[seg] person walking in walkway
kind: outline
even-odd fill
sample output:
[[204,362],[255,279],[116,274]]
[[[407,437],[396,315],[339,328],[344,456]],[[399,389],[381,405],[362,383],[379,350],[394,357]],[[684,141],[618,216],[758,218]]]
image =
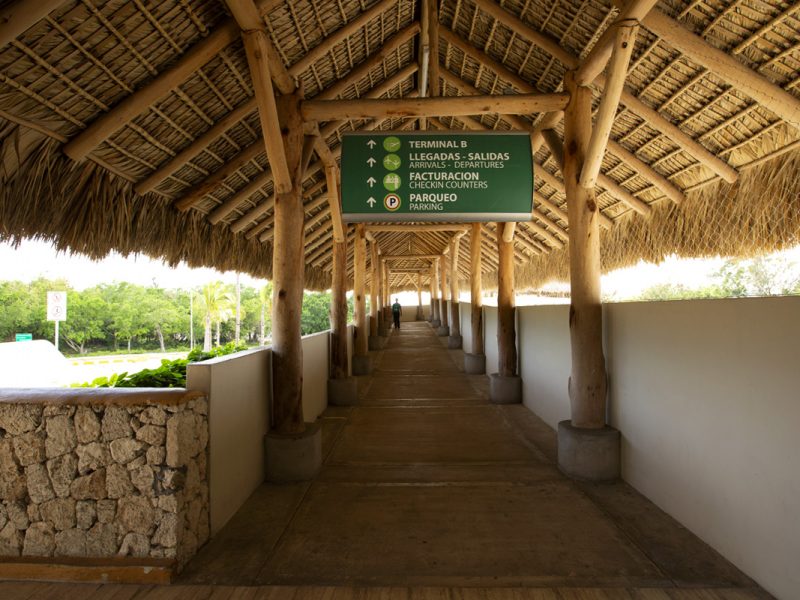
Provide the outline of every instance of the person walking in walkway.
[[393,316],[394,326],[399,329],[400,327],[400,317],[402,313],[402,308],[397,299],[396,298],[392,308],[392,312]]

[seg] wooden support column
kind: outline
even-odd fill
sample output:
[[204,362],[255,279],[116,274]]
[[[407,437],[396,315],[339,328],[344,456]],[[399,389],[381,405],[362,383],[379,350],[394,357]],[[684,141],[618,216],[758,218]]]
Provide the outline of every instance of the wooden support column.
[[498,273],[498,322],[497,331],[498,353],[498,373],[500,377],[514,377],[517,373],[517,359],[515,325],[514,254],[514,240],[506,241],[504,234],[505,228],[513,224],[507,223],[498,223],[496,230],[499,260]]
[[569,248],[571,289],[570,330],[572,366],[568,389],[570,398],[572,423],[573,427],[597,429],[604,427],[606,410],[606,374],[602,343],[602,322],[600,284],[600,245],[598,209],[594,189],[582,187],[579,182],[591,136],[591,110],[592,94],[590,88],[575,85],[572,71],[565,75],[566,89],[572,97],[565,113],[564,168],[569,224]]
[[282,134],[287,164],[296,183],[288,193],[280,194],[276,197],[275,206],[273,265],[273,338],[272,349],[273,371],[273,395],[272,418],[273,432],[280,434],[293,434],[303,432],[305,428],[302,407],[303,360],[301,338],[301,312],[304,284],[304,270],[297,266],[304,264],[304,215],[302,197],[302,183],[303,167],[301,158],[304,136],[299,107],[302,99],[299,94],[283,97],[286,118]]
[[[484,351],[482,297],[482,259],[481,255],[482,227],[481,223],[473,223],[471,232],[470,245],[470,252],[471,262],[470,266],[471,282],[471,334],[472,338],[471,354],[477,356],[484,356]],[[485,366],[478,372],[483,374]]]
[[459,289],[458,264],[460,240],[461,236],[456,234],[451,242],[450,247],[451,260],[450,267],[450,333],[451,343],[450,347],[457,348],[461,347],[460,317],[459,312]]
[[381,304],[379,298],[379,276],[380,266],[378,262],[378,250],[376,241],[370,241],[370,273],[371,277],[370,288],[370,305],[369,326],[370,336],[378,336],[378,314],[381,309]]
[[440,312],[441,328],[449,328],[448,293],[447,282],[447,258],[444,255],[439,262],[440,274]]
[[432,324],[435,328],[441,325],[441,317],[439,299],[439,285],[438,280],[439,260],[438,258],[434,258],[431,265],[431,293],[432,315]]
[[376,267],[378,291],[378,300],[376,304],[377,313],[378,335],[383,335],[386,326],[385,321],[385,317],[383,308],[386,304],[384,280],[385,270],[385,263],[380,258],[380,254],[377,249],[377,242],[376,245],[376,252],[378,255],[376,258]]
[[264,145],[274,180],[275,189],[279,193],[285,193],[291,189],[292,183],[287,164],[284,149],[279,142],[280,128],[278,120],[277,107],[270,73],[269,58],[269,40],[264,29],[242,31],[242,36],[257,101]]
[[384,321],[387,331],[391,328],[390,323],[392,322],[390,288],[390,277],[389,266],[387,262],[383,260],[383,287],[384,291],[383,298],[383,307]]
[[346,299],[347,281],[347,245],[346,236],[341,242],[333,241],[332,295],[331,302],[331,353],[330,378],[335,379],[344,379],[348,377],[347,337],[347,303]]
[[423,320],[424,316],[422,305],[422,273],[418,271],[417,275],[416,284],[418,299],[417,311],[416,316],[416,320]]
[[368,335],[365,292],[366,258],[366,249],[365,228],[364,224],[356,224],[356,236],[354,244],[354,275],[355,313],[354,317],[356,330],[354,349],[354,354],[360,356],[366,356],[368,352]]

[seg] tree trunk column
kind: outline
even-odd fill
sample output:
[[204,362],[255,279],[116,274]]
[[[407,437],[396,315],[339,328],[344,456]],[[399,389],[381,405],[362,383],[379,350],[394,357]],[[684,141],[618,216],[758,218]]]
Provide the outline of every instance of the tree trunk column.
[[607,384],[602,342],[602,316],[600,286],[600,259],[599,212],[594,190],[581,187],[579,183],[591,135],[591,106],[592,96],[590,88],[575,85],[572,71],[565,74],[565,89],[572,96],[565,112],[564,173],[569,224],[569,239],[571,302],[569,319],[572,365],[568,388],[571,410],[571,420],[559,423],[558,439],[559,445],[558,460],[560,469],[570,476],[596,481],[612,480],[618,478],[620,469],[619,432],[605,425]]
[[301,152],[304,140],[299,107],[300,98],[296,96],[296,102],[289,103],[283,137],[287,162],[293,177],[293,186],[290,192],[276,195],[274,208],[273,293],[273,335],[272,345],[273,379],[272,431],[278,434],[295,434],[303,432],[305,428],[302,409],[302,373],[303,361],[301,337],[301,316],[304,282],[304,270],[297,265],[304,265],[304,215],[302,199]]
[[369,326],[370,336],[378,336],[378,314],[380,310],[378,280],[378,271],[379,269],[377,255],[377,244],[371,241],[369,245],[370,255],[370,297]]
[[384,317],[385,329],[386,335],[388,336],[392,327],[391,300],[389,280],[390,282],[390,271],[388,263],[384,261],[383,266],[383,275],[384,303],[382,308]]
[[485,374],[485,362],[483,328],[482,287],[482,258],[481,254],[482,232],[482,223],[473,223],[471,228],[470,247],[471,303],[471,338],[472,342],[471,353],[465,353],[465,372],[469,374]]
[[438,264],[439,258],[432,260],[431,269],[431,291],[432,313],[432,319],[431,324],[436,330],[441,324],[440,306],[438,296],[439,292],[438,275]]
[[354,308],[355,332],[353,366],[353,375],[368,375],[371,371],[368,353],[368,327],[366,309],[365,289],[366,267],[366,249],[365,224],[357,224],[354,245]]
[[441,337],[449,335],[449,315],[447,297],[447,257],[443,255],[439,262],[439,282],[440,290],[439,307],[440,309],[439,316],[441,323],[437,331],[437,335]]
[[450,275],[450,336],[448,342],[448,348],[453,349],[458,349],[462,347],[462,338],[460,328],[459,294],[460,292],[458,269],[460,242],[460,238],[461,234],[457,234],[453,239],[450,245],[451,258]]
[[382,336],[386,335],[385,331],[386,327],[385,318],[385,314],[383,308],[386,303],[384,283],[384,263],[380,258],[377,247],[377,242],[375,243],[376,257],[376,271],[378,288],[377,317],[378,331],[377,335]]
[[496,229],[499,259],[498,272],[498,313],[497,332],[498,354],[498,372],[490,377],[490,398],[492,402],[505,404],[522,402],[521,380],[517,374],[517,359],[515,321],[514,257],[514,246],[513,237],[510,242],[504,240],[504,229],[515,225],[510,223],[498,223]]
[[423,320],[424,316],[422,305],[422,274],[418,272],[417,275],[416,285],[418,298],[418,302],[416,316],[416,320]]
[[346,299],[347,281],[347,231],[341,242],[333,241],[333,261],[331,311],[330,360],[330,377],[328,381],[328,403],[335,406],[348,406],[356,403],[357,397],[357,383],[355,378],[349,376],[347,348],[347,303]]
[[298,481],[312,479],[320,469],[322,457],[320,428],[317,424],[304,424],[302,398],[303,376],[303,359],[301,333],[301,316],[304,282],[304,213],[302,199],[302,178],[305,165],[301,159],[304,139],[300,110],[301,94],[283,96],[285,122],[281,124],[285,154],[292,182],[292,190],[277,195],[274,203],[273,283],[272,399],[271,428],[265,439],[265,476],[268,481]]
[[382,265],[379,263],[377,242],[373,241],[370,244],[370,273],[371,277],[370,294],[370,332],[368,344],[369,350],[375,351],[383,349],[385,338],[380,337],[380,332],[379,323],[383,321],[382,315],[383,309],[383,301],[381,291],[382,276],[381,278]]

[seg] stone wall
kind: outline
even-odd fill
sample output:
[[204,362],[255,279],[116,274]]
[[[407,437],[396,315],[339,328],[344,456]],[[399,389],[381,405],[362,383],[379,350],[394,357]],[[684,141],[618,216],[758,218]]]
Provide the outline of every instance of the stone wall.
[[105,557],[120,556],[174,559],[180,569],[209,537],[208,482],[208,403],[203,396],[183,390],[74,390],[0,390],[0,556],[73,557]]

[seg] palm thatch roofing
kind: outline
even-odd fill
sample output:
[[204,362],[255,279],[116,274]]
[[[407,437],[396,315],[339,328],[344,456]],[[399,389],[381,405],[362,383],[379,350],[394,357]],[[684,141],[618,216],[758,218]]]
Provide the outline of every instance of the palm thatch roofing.
[[[60,248],[99,258],[113,250],[270,277],[274,193],[246,54],[237,28],[223,0],[16,0],[0,7],[0,240],[45,239]],[[604,270],[665,256],[750,255],[800,243],[800,4],[783,0],[660,0],[639,28],[597,189],[604,227],[601,242]],[[431,93],[447,97],[561,91],[565,72],[578,66],[619,15],[624,3],[610,0],[443,0],[431,3],[438,9],[438,80],[430,82]],[[281,62],[309,99],[403,98],[420,94],[423,0],[259,0],[255,3]],[[518,225],[515,240],[518,290],[567,274],[567,214],[558,157],[545,142],[535,146],[535,207],[531,222]],[[313,157],[303,183],[306,218],[306,288],[325,289],[330,283],[332,226],[323,164]],[[428,118],[428,128],[541,131],[548,114],[467,116]],[[454,232],[382,232],[373,233],[382,254],[442,254]],[[318,124],[322,138],[337,158],[343,133],[368,128],[387,130],[419,128],[418,119],[397,117],[380,121],[340,120]],[[414,269],[427,269],[427,263],[411,259],[394,263],[393,287],[414,287]],[[493,224],[486,224],[483,267],[490,283],[498,264]],[[747,72],[749,86],[713,53],[721,51]],[[90,140],[83,153],[71,150],[101,121],[106,133]],[[460,244],[463,275],[469,270],[469,243]],[[603,85],[600,77],[593,83],[595,107],[601,100]],[[563,126],[558,119],[546,124],[563,138]],[[696,45],[692,49],[674,38],[676,33]]]

